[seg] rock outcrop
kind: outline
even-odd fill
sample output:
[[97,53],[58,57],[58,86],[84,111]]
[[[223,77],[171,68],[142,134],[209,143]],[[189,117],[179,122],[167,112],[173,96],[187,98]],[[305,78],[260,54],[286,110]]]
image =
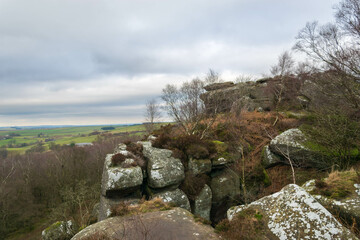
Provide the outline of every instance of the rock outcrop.
[[202,94],[201,98],[204,102],[208,110],[212,109],[216,106],[220,112],[239,111],[244,108],[248,110],[252,111],[260,107],[266,110],[270,109],[271,101],[270,97],[266,97],[265,91],[267,84],[267,79],[255,82],[245,82],[234,84],[229,82],[212,84],[205,87],[206,93]]
[[269,196],[260,199],[250,204],[241,206],[234,207],[228,210],[227,216],[230,221],[239,213],[244,210],[250,208],[258,209],[266,216],[263,216],[266,221],[268,227],[273,234],[279,239],[308,239],[313,240],[328,239],[357,239],[349,230],[344,227],[314,198],[303,189],[295,184],[290,184],[282,189],[281,191]]
[[156,212],[152,212],[136,215],[120,217],[112,217],[92,225],[84,229],[75,235],[71,240],[90,239],[121,239],[125,240],[144,239],[159,239],[170,240],[174,239],[183,240],[204,240],[202,239],[212,240],[221,239],[214,233],[214,229],[210,226],[195,222],[193,215],[185,209],[179,208],[175,208],[171,210]]

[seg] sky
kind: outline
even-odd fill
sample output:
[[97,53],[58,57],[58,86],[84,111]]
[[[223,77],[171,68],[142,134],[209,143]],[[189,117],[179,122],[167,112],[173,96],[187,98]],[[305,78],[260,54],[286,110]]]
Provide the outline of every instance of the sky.
[[321,23],[333,22],[335,0],[156,0],[0,0],[0,126],[114,124],[143,123],[146,102],[156,97],[160,103],[161,90],[168,84],[177,84],[197,77],[204,78],[210,68],[218,72],[224,81],[234,81],[239,74],[258,76],[269,73],[269,68],[276,63],[278,55],[292,47],[298,32],[307,22],[317,20]]

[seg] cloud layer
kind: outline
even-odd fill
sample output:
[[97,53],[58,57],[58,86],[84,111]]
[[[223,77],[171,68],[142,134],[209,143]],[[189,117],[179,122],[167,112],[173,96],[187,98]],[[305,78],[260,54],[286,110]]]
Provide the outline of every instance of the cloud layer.
[[213,1],[199,0],[126,0],[122,1],[114,0],[0,0],[0,126],[50,124],[90,124],[136,122],[141,122],[145,102],[151,98],[158,96],[166,83],[180,82],[196,76],[202,76],[210,67],[230,78],[240,73],[259,75],[266,72],[275,61],[279,53],[291,47],[298,30],[304,26],[307,21],[318,20],[322,22],[331,21],[333,12],[332,7],[337,1],[333,0],[303,1],[273,0],[217,0]]

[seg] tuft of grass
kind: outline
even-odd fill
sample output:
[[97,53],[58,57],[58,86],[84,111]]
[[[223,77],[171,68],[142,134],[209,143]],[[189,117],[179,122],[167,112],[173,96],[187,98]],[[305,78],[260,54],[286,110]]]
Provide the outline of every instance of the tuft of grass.
[[248,208],[239,213],[234,217],[232,221],[226,219],[221,221],[220,223],[216,225],[215,230],[218,233],[225,239],[240,240],[244,240],[263,239],[267,235],[268,229],[266,228],[266,224],[262,214],[258,209]]
[[320,194],[329,198],[335,199],[336,200],[340,200],[350,196],[350,195],[354,193],[355,189],[354,184],[356,183],[360,183],[360,174],[353,169],[351,169],[347,171],[334,171],[329,174],[328,177],[322,180],[316,180],[315,184],[316,188],[313,192],[313,194]]
[[166,203],[160,198],[155,198],[153,199],[148,201],[144,201],[139,204],[135,205],[129,205],[124,202],[123,202],[112,208],[111,212],[111,216],[120,216],[133,215],[150,212],[160,211],[164,211],[172,209],[174,207],[170,204]]

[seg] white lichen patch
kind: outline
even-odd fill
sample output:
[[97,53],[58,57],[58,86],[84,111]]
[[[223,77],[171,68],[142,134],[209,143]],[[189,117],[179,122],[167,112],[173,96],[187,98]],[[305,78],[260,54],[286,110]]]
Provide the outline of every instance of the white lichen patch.
[[305,141],[305,138],[300,129],[294,128],[295,129],[290,129],[282,133],[271,140],[270,144],[273,145],[286,145],[290,147],[306,149],[304,145],[301,143]]
[[247,208],[252,207],[260,208],[266,216],[268,228],[280,239],[328,239],[357,239],[346,229],[315,199],[303,189],[296,185],[292,184],[287,186],[277,193],[263,198],[252,203],[246,206],[239,206],[228,210],[228,219],[232,220],[235,214]]

